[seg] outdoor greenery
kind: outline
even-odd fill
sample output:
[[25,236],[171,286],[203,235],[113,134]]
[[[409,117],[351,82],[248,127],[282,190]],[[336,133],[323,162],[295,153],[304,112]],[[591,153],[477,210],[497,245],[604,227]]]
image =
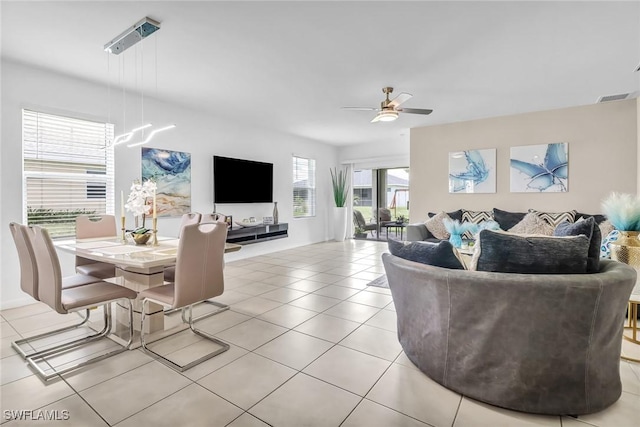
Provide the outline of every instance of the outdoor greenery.
[[[392,219],[395,220],[402,216],[407,222],[409,219],[409,210],[405,207],[398,207],[396,208],[391,208]],[[354,206],[354,210],[360,211],[367,222],[372,222],[374,218],[373,219],[372,206]]]
[[27,224],[41,226],[47,229],[52,238],[74,236],[75,234],[75,220],[78,215],[94,215],[98,212],[94,210],[82,209],[65,209],[59,210],[27,207]]
[[335,169],[330,169],[331,174],[333,191],[334,199],[336,207],[345,207],[347,199],[349,190],[349,186],[347,184],[347,171],[343,169],[338,171],[336,167]]

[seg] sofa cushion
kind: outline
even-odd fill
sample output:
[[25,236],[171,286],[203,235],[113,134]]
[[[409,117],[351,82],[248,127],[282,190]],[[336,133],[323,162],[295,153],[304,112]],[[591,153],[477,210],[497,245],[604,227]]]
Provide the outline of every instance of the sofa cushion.
[[577,212],[575,215],[575,219],[576,221],[581,218],[585,218],[592,217],[595,219],[595,224],[600,224],[606,221],[607,219],[605,215],[597,214],[589,214]]
[[388,248],[392,255],[412,261],[439,267],[453,269],[465,269],[460,261],[456,256],[453,246],[448,241],[444,240],[437,243],[423,242],[404,242],[388,239]]
[[[491,211],[472,211],[463,209],[462,216],[462,222],[468,222],[474,224],[478,224],[485,221],[493,220],[493,215]],[[471,231],[468,231],[463,234],[463,238],[468,239],[472,239],[475,237]]]
[[[451,219],[455,220],[462,221],[462,208],[458,210],[446,213],[448,214]],[[428,212],[428,217],[430,218],[438,214],[433,212]]]
[[575,222],[576,218],[577,211],[573,210],[564,212],[542,212],[531,209],[528,211],[535,213],[548,223],[555,228],[562,222],[567,221],[571,222],[571,223]]
[[588,253],[587,270],[588,273],[595,273],[599,271],[600,247],[602,238],[599,226],[595,224],[595,220],[592,216],[581,220],[574,223],[570,223],[567,221],[563,222],[557,226],[554,232],[554,236],[571,236],[584,235],[589,238],[590,242]]
[[498,272],[532,274],[575,274],[586,273],[589,244],[589,239],[584,235],[565,237],[533,236],[525,236],[498,231],[482,230],[479,234],[471,264],[471,270]]
[[493,207],[493,215],[494,219],[500,226],[502,230],[506,231],[513,227],[520,222],[524,218],[527,213],[525,212],[514,212],[504,211]]
[[507,230],[512,233],[523,234],[533,234],[546,235],[550,236],[553,235],[554,228],[536,214],[534,213],[527,213],[521,221],[514,226]]
[[444,212],[441,212],[428,219],[425,223],[427,229],[434,237],[443,240],[449,239],[450,235],[445,226],[444,219],[451,220],[448,214]]

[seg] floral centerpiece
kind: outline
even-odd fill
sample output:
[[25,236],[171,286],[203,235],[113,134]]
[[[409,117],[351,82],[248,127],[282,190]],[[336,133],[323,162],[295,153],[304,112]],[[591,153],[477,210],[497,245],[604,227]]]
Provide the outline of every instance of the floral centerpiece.
[[[130,232],[136,242],[141,244],[146,243],[150,236],[149,232],[152,230],[146,228],[146,217],[152,210],[152,206],[149,202],[155,198],[157,187],[156,183],[152,180],[148,180],[141,184],[139,180],[135,180],[131,186],[129,195],[125,207],[127,211],[132,212],[135,218],[135,229]],[[138,218],[142,217],[142,225],[138,227]]]
[[457,248],[460,248],[462,244],[462,235],[466,232],[471,230],[475,225],[468,222],[462,222],[462,224],[459,220],[445,219],[444,218],[443,223],[447,231],[450,235],[449,240],[452,245]]

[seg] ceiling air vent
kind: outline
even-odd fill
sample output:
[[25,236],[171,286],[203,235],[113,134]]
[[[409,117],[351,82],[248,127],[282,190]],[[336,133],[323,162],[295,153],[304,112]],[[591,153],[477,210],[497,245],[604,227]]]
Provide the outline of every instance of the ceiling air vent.
[[628,99],[631,94],[629,93],[626,93],[622,94],[604,96],[601,96],[597,101],[597,103],[601,103],[605,102],[621,100]]

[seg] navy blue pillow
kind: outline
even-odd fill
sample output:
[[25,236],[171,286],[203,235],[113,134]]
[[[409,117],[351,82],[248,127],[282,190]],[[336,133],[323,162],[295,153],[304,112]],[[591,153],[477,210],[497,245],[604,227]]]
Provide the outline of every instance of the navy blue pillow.
[[408,260],[434,266],[452,269],[465,269],[454,253],[454,249],[449,241],[441,241],[437,243],[425,242],[409,242],[405,244],[404,242],[391,239],[388,240],[388,248],[392,255]]
[[472,269],[479,271],[531,274],[577,274],[586,273],[587,257],[589,246],[589,239],[583,235],[567,237],[527,236],[488,230],[482,230],[476,243],[476,247],[472,262]]
[[[455,211],[449,212],[447,214],[451,219],[456,220],[462,222],[462,209],[460,209]],[[428,212],[428,217],[430,218],[438,214],[433,212]]]
[[590,243],[588,252],[587,269],[587,273],[595,273],[599,271],[600,248],[602,237],[600,229],[594,217],[589,217],[583,220],[573,223],[566,221],[559,224],[554,231],[554,236],[571,236],[584,235],[590,239]]
[[493,207],[493,215],[494,219],[499,225],[502,230],[507,231],[513,227],[521,221],[525,217],[527,213],[515,212],[504,211]]

